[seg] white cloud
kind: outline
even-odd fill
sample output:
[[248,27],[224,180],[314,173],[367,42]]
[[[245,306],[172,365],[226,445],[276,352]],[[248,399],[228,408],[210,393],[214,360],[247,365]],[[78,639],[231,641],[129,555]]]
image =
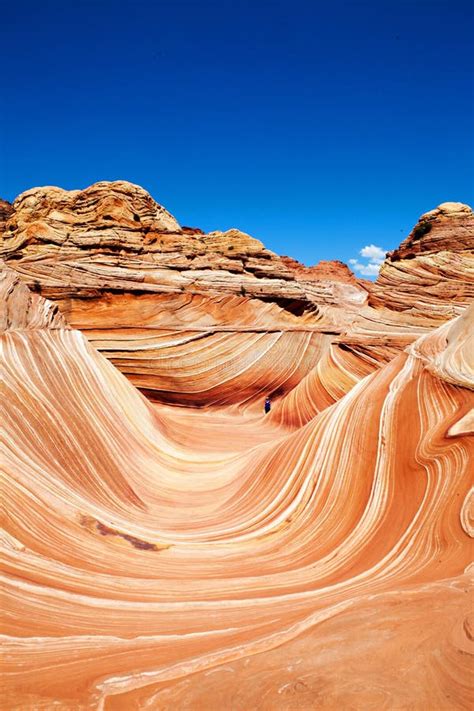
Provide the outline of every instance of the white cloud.
[[356,259],[350,259],[349,263],[354,271],[364,276],[374,277],[378,275],[381,266],[384,261],[387,251],[376,245],[371,244],[365,246],[359,251],[359,255],[367,260],[365,263]]
[[364,247],[360,250],[360,255],[368,259],[370,263],[380,264],[385,260],[386,251],[379,247],[372,244]]
[[377,276],[380,270],[381,264],[377,264],[372,262],[370,263],[364,264],[354,259],[349,261],[355,271],[365,276]]

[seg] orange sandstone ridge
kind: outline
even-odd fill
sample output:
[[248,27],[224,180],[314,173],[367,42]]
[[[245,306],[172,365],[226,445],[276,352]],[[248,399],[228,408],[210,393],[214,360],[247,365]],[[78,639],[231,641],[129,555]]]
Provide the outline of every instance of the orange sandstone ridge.
[[447,202],[422,216],[410,234],[397,250],[389,254],[371,291],[370,304],[376,306],[383,305],[398,311],[414,311],[429,313],[433,319],[445,320],[474,300],[474,216],[471,207],[459,203]]
[[[115,709],[286,710],[471,709],[473,648],[472,587],[474,386],[473,217],[469,207],[450,202],[425,215],[399,249],[389,255],[375,284],[367,287],[336,261],[308,268],[287,257],[279,257],[239,230],[208,234],[182,226],[137,185],[102,182],[80,192],[41,187],[19,196],[12,206],[0,204],[4,232],[0,288],[4,386],[4,499],[8,506],[1,538],[3,569],[3,700],[6,709],[111,710]],[[263,398],[272,394],[272,413],[263,415]]]
[[[412,296],[407,281],[413,266],[414,285],[419,284],[419,269],[413,260],[402,260],[389,284],[385,276],[388,260],[376,285],[356,280],[346,266],[335,261],[308,268],[287,257],[280,258],[250,236],[236,230],[206,234],[195,228],[181,228],[177,220],[140,187],[124,182],[100,182],[83,191],[65,191],[58,188],[37,188],[22,194],[14,202],[4,230],[3,255],[8,265],[17,272],[30,288],[55,301],[70,325],[82,330],[94,346],[107,356],[132,382],[157,401],[198,405],[247,404],[259,402],[265,391],[276,397],[288,395],[309,375],[329,394],[323,402],[332,401],[358,378],[367,374],[430,328],[460,313],[466,301],[436,299],[426,288]],[[452,250],[442,252],[450,267],[443,278],[451,292],[464,288],[468,291],[472,256],[472,211],[465,206],[462,220],[466,239],[461,252],[451,230]],[[306,390],[298,406],[289,408],[300,424],[320,409],[313,397],[308,409],[307,387],[302,384],[297,392]],[[331,383],[321,384],[314,365],[326,362]],[[399,314],[398,293],[404,300],[403,318]],[[172,368],[175,359],[180,358],[180,373]],[[435,284],[439,281],[433,268],[430,274]],[[400,265],[406,270],[401,284]],[[226,349],[220,349],[225,333]],[[351,359],[350,376],[345,365]]]
[[[290,311],[311,309],[315,304],[346,300],[360,305],[368,296],[348,271],[345,279],[331,280],[331,275],[321,274],[320,285],[301,283],[295,278],[300,269],[285,265],[284,260],[265,248],[261,242],[236,229],[205,234],[199,229],[184,228],[142,188],[125,182],[102,182],[82,191],[65,191],[58,188],[37,188],[22,194],[13,203],[12,212],[5,225],[4,255],[31,286],[40,285],[42,293],[49,298],[63,298],[69,294],[86,298],[111,289],[135,293],[183,293],[195,294],[216,292],[278,301]],[[333,281],[344,281],[348,286],[343,292]]]

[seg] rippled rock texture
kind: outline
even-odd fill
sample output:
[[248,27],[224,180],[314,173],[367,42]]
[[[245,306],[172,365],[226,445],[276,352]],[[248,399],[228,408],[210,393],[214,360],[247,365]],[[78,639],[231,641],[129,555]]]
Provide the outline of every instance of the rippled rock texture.
[[400,247],[389,255],[371,292],[370,304],[387,306],[397,311],[407,311],[430,314],[430,318],[444,320],[457,314],[474,299],[474,216],[471,207],[458,203],[448,202],[423,215],[410,234]]
[[[341,262],[323,262],[312,268],[270,252],[257,240],[237,230],[204,234],[200,229],[183,227],[142,188],[125,182],[102,182],[82,191],[65,191],[58,188],[36,188],[21,195],[5,211],[3,257],[31,289],[56,303],[70,325],[77,328],[137,386],[156,401],[204,406],[259,403],[265,393],[282,399],[309,375],[309,381],[299,388],[297,415],[294,403],[281,414],[286,421],[306,422],[320,409],[311,392],[326,390],[325,405],[334,400],[360,377],[384,363],[422,334],[461,313],[472,290],[473,214],[468,206],[447,203],[420,220],[435,225],[420,237],[424,261],[428,260],[431,290],[420,277],[420,264],[401,251],[402,259],[388,258],[375,285],[357,279]],[[179,373],[174,367],[175,358],[180,360]],[[440,255],[433,251],[439,245]]]
[[[321,269],[306,270],[296,261],[283,259],[266,249],[261,242],[237,230],[205,234],[198,229],[184,228],[142,188],[124,182],[98,183],[83,191],[66,191],[55,188],[40,188],[29,191],[16,198],[5,227],[3,257],[30,288],[56,303],[70,325],[83,331],[92,343],[145,392],[159,401],[200,405],[239,404],[261,398],[265,390],[278,397],[290,391],[309,372],[329,344],[328,334],[339,333],[368,300],[368,293],[345,266],[336,263]],[[173,365],[180,358],[179,372]]]
[[347,278],[334,280],[324,270],[320,279],[297,280],[302,265],[295,262],[296,268],[265,248],[262,243],[236,229],[205,234],[200,229],[184,228],[142,188],[125,182],[102,182],[82,191],[65,191],[58,188],[37,188],[22,194],[15,201],[5,227],[4,255],[15,262],[15,267],[31,286],[39,285],[47,298],[92,297],[99,291],[117,290],[135,293],[207,293],[214,290],[220,293],[252,296],[279,301],[290,310],[301,312],[321,302],[340,302],[343,297],[349,302],[362,303],[368,295],[347,269]]
[[[352,710],[407,709],[418,711],[471,708],[473,648],[472,592],[474,372],[474,307],[468,307],[472,214],[463,206],[437,208],[430,240],[411,248],[412,234],[387,261],[375,286],[367,287],[336,263],[311,269],[267,251],[261,243],[235,230],[208,235],[181,226],[142,189],[126,183],[100,183],[80,193],[44,187],[21,195],[7,211],[0,297],[3,306],[2,325],[5,525],[1,537],[3,564],[4,706],[9,709],[107,710],[112,709]],[[429,259],[433,271],[440,262],[438,248],[457,268],[438,280],[460,299],[423,295],[423,307],[414,290],[405,289],[405,310],[397,307],[396,263],[413,264],[413,285],[420,276],[420,259]],[[272,392],[273,411],[263,416],[263,397]],[[456,241],[453,225],[469,225]]]

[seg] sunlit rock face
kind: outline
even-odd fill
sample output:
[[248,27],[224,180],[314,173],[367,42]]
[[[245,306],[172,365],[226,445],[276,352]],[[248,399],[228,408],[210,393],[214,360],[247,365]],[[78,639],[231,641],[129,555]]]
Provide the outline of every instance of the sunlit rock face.
[[[182,293],[195,294],[215,292],[280,301],[290,311],[303,312],[322,302],[334,303],[332,279],[309,279],[310,284],[296,279],[295,270],[274,253],[266,249],[261,242],[236,229],[205,234],[200,229],[184,228],[142,188],[126,182],[100,182],[82,191],[67,191],[52,187],[38,188],[25,192],[14,201],[5,229],[4,253],[31,286],[40,285],[43,295],[49,298],[90,297],[113,289],[133,293]],[[365,291],[348,271],[346,301],[360,304],[368,297]]]
[[[142,189],[127,183],[100,183],[83,192],[44,188],[20,195],[7,215],[1,280],[4,448],[2,493],[7,507],[1,539],[3,562],[4,707],[10,709],[107,710],[111,709],[360,710],[399,709],[426,710],[470,709],[472,702],[473,619],[472,576],[474,432],[474,307],[466,308],[469,285],[468,256],[473,236],[439,243],[444,253],[463,257],[454,278],[461,285],[453,319],[440,294],[432,310],[396,308],[394,292],[379,278],[372,306],[365,287],[337,263],[309,269],[273,254],[239,231],[209,235],[181,226]],[[264,292],[243,295],[222,262],[227,244],[239,252],[241,284],[263,284]],[[145,238],[150,232],[173,241],[176,258],[185,255],[187,269],[163,266],[167,251],[148,248]],[[188,269],[194,247],[204,252],[206,276],[180,290],[175,284]],[[257,277],[245,262],[251,258],[266,266],[266,276]],[[298,296],[280,295],[277,284],[289,284]],[[271,414],[263,415],[263,398],[273,394]],[[434,244],[424,250],[437,259]]]
[[[6,708],[115,709],[170,708],[326,708],[469,708],[472,646],[469,567],[473,512],[469,510],[473,451],[472,437],[452,430],[466,418],[473,404],[471,363],[467,340],[472,328],[473,311],[413,345],[299,429],[285,434],[262,416],[233,415],[225,410],[214,414],[151,405],[115,367],[89,345],[82,333],[49,323],[50,306],[38,300],[38,318],[13,321],[3,337],[6,495],[8,511],[3,538]],[[10,312],[14,313],[16,293],[9,283]]]
[[384,306],[394,310],[415,313],[432,319],[445,320],[459,313],[474,297],[474,214],[470,207],[461,203],[447,202],[422,216],[406,240],[387,258],[371,291],[370,304],[376,306]]
[[[343,264],[306,270],[297,262],[283,259],[266,249],[261,242],[235,229],[206,234],[195,228],[184,228],[142,188],[125,182],[102,182],[82,191],[65,191],[58,188],[39,188],[28,191],[15,200],[5,228],[3,255],[8,265],[17,272],[29,287],[55,302],[71,326],[81,329],[93,344],[150,397],[164,402],[200,405],[251,404],[267,392],[277,398],[291,391],[308,373],[328,347],[329,335],[342,332],[367,301],[368,293]],[[176,358],[180,358],[180,371],[175,370]]]
[[[467,301],[429,297],[429,290],[419,289],[419,270],[415,259],[406,259],[405,282],[388,283],[384,275],[392,269],[389,257],[375,286],[355,278],[346,265],[336,261],[309,267],[270,252],[257,240],[235,229],[207,234],[196,228],[185,228],[143,189],[126,182],[101,182],[81,191],[65,191],[58,188],[37,188],[20,195],[6,211],[3,251],[6,262],[32,290],[54,301],[71,326],[77,328],[149,397],[161,402],[208,406],[230,405],[260,408],[262,396],[271,395],[280,408],[271,415],[288,426],[303,424],[362,378],[387,361],[422,334],[461,312]],[[458,268],[436,274],[436,256],[431,255],[431,278],[444,284],[444,293],[469,294],[469,262],[474,240],[470,209],[456,203],[454,208],[441,207],[433,212],[430,245],[443,223],[442,258]],[[403,298],[403,311],[398,308],[396,298]],[[180,371],[173,366],[178,358]]]
[[0,198],[0,228],[3,233],[5,227],[5,223],[11,214],[13,209],[10,203]]

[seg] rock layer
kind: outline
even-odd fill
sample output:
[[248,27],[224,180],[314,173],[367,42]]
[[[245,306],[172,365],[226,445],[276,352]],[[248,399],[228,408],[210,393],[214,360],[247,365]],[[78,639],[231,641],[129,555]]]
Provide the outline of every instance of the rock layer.
[[468,708],[472,639],[469,632],[469,537],[465,531],[474,444],[469,436],[446,436],[474,405],[472,391],[466,387],[464,344],[474,313],[468,314],[361,380],[351,391],[292,434],[275,428],[269,419],[224,413],[211,422],[190,411],[151,405],[78,331],[18,325],[4,334],[6,448],[8,518],[3,539],[4,570],[5,702],[8,708],[110,709],[151,708],[212,708],[217,699],[238,709],[339,708]]
[[[277,301],[301,312],[319,303],[334,302],[333,292],[336,288],[330,279],[297,280],[293,269],[287,267],[280,257],[266,249],[261,242],[235,229],[205,234],[199,229],[184,228],[142,188],[125,182],[100,182],[83,191],[65,191],[58,188],[37,188],[22,194],[14,201],[12,214],[6,223],[3,253],[30,286],[40,286],[43,295],[48,298],[81,297],[93,296],[99,291],[116,290],[132,292],[199,293],[213,292],[246,295]],[[345,299],[356,304],[365,302],[367,294],[349,274],[346,282]],[[342,293],[336,290],[336,298],[340,302]]]
[[470,207],[461,203],[446,203],[423,215],[408,237],[397,250],[389,254],[371,291],[370,305],[382,306],[399,311],[408,311],[423,314],[428,313],[432,319],[445,320],[461,312],[474,298],[474,214]]
[[[237,230],[205,234],[197,229],[183,227],[142,189],[127,183],[99,183],[83,191],[64,191],[57,188],[39,188],[24,193],[15,200],[6,226],[3,253],[7,262],[33,290],[55,301],[71,326],[79,328],[137,385],[158,400],[205,405],[258,400],[266,390],[277,396],[288,392],[307,374],[326,347],[327,333],[340,332],[349,315],[358,311],[367,300],[367,292],[346,268],[336,265],[336,278],[328,265],[305,272],[297,262],[291,264],[265,248],[261,242]],[[170,366],[177,357],[183,362],[180,374],[170,373]],[[225,339],[228,347],[215,357]],[[227,390],[218,387],[222,380],[227,383]],[[290,337],[287,331],[301,332]]]
[[[390,255],[367,305],[367,291],[339,265],[305,271],[240,232],[204,235],[195,229],[183,228],[138,187],[100,183],[85,191],[35,190],[19,196],[7,223],[0,297],[4,310],[2,326],[5,521],[1,536],[2,569],[3,699],[6,708],[108,711],[115,709],[235,709],[290,710],[469,709],[472,703],[472,568],[473,506],[474,306],[465,309],[470,243],[439,236],[444,254],[461,257],[454,280],[466,286],[452,320],[440,294],[427,311],[406,291],[405,310],[397,307],[398,284],[385,278],[398,258]],[[233,273],[221,267],[229,245],[239,252],[240,280],[264,285],[257,297],[234,291]],[[196,258],[205,260],[204,276],[183,290],[176,288],[181,270],[164,262],[172,254],[190,265]],[[407,258],[402,244],[398,263],[413,264],[415,284],[425,254],[434,270],[440,259],[433,244],[420,247],[420,257]],[[148,248],[145,237],[151,232],[176,251]],[[274,394],[271,415],[262,415],[263,396]],[[297,297],[281,296],[277,284],[289,284]],[[441,219],[465,219],[466,211],[458,208]]]
[[[328,370],[317,377],[316,390],[330,388],[319,405],[311,394],[299,408],[298,422],[307,421],[344,388],[380,365],[428,330],[461,312],[470,293],[470,263],[473,245],[472,212],[465,206],[442,206],[425,218],[434,226],[421,241],[423,265],[407,257],[406,248],[387,260],[375,285],[357,280],[341,262],[324,262],[310,269],[287,257],[279,257],[265,248],[262,243],[237,230],[205,234],[197,228],[184,228],[143,189],[125,182],[101,182],[83,191],[66,191],[55,188],[37,188],[18,197],[9,211],[2,251],[7,263],[30,288],[54,301],[72,327],[78,328],[137,385],[157,401],[201,405],[260,402],[265,393],[277,399],[289,394],[313,370],[313,375],[299,391],[307,390],[316,368]],[[428,268],[432,284],[444,284],[439,297],[422,282]],[[353,371],[349,376],[338,368],[347,358],[343,351],[350,354]],[[174,358],[181,358],[182,374],[169,374]],[[227,352],[215,357],[224,338],[228,344]],[[295,414],[291,417],[281,412],[282,421],[291,422]],[[228,385],[225,390],[214,388],[222,380]],[[330,343],[337,341],[339,346],[329,354]],[[437,245],[443,248],[441,256],[432,252]]]

